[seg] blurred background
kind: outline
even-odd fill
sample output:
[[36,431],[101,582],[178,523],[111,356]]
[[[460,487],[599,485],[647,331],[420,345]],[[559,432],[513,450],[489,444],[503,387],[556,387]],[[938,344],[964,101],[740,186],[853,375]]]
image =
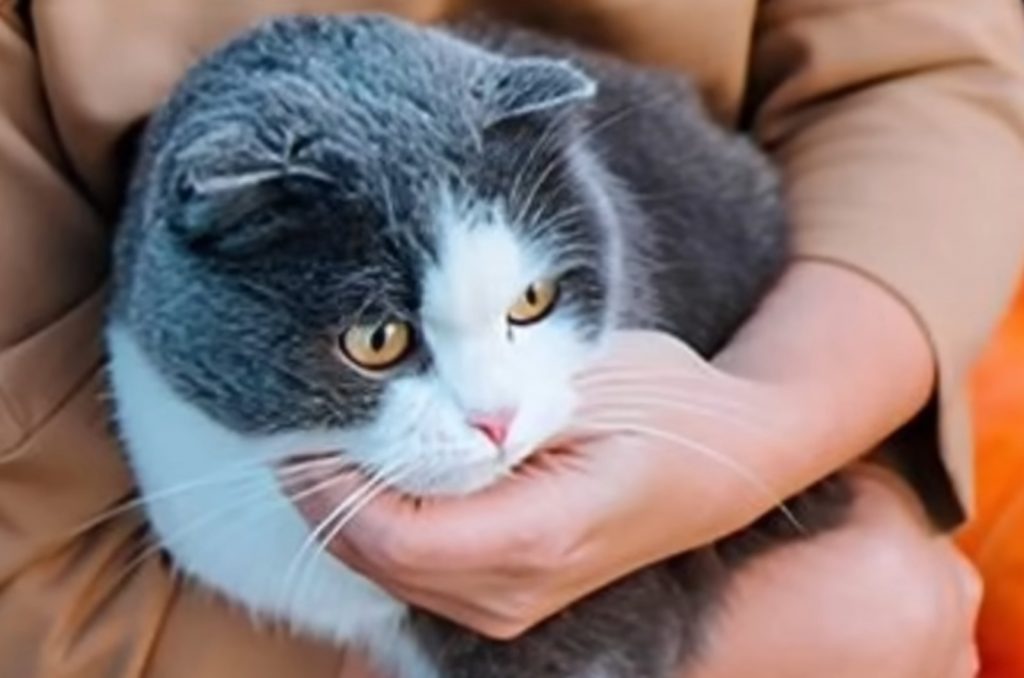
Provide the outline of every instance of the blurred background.
[[977,516],[960,535],[960,544],[980,569],[985,580],[986,592],[979,627],[980,648],[982,659],[982,678],[1024,678],[1024,290],[1022,286],[1011,309],[974,371],[972,389],[978,459],[977,494]]

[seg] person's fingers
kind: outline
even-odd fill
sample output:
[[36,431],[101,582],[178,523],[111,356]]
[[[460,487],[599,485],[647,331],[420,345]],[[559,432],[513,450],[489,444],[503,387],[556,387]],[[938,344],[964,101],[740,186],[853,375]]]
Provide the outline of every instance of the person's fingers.
[[515,594],[500,596],[500,604],[488,600],[486,605],[479,605],[471,599],[449,596],[396,583],[389,592],[396,597],[418,608],[449,620],[461,626],[493,639],[508,640],[519,636],[558,610],[544,604],[545,598],[535,591],[524,589]]
[[546,591],[544,585],[511,585],[506,581],[489,581],[485,578],[462,582],[427,580],[421,583],[415,579],[393,577],[381,571],[374,579],[375,583],[394,597],[414,607],[444,618],[483,635],[497,639],[508,639],[516,637],[562,608],[561,601],[569,599],[564,593]]
[[[344,527],[327,546],[347,562],[358,551],[364,563],[387,571],[466,571],[493,568],[513,573],[541,568],[559,547],[556,542],[571,538],[572,519],[565,506],[565,492],[559,488],[575,481],[559,476],[572,470],[550,469],[523,479],[512,478],[468,497],[432,499],[415,501],[396,492],[386,491],[375,497],[348,519]],[[308,522],[315,526],[330,518],[339,506],[349,502],[366,481],[357,475],[344,475],[313,493],[308,490],[324,479],[311,476],[295,493],[297,506]]]
[[660,395],[678,417],[679,411],[674,398],[665,396],[670,391],[695,394],[707,391],[721,392],[738,381],[714,368],[683,342],[662,333],[650,331],[626,331],[615,333],[597,361],[575,378],[576,401],[572,418],[566,427],[554,433],[545,444],[552,446],[570,446],[589,439],[605,437],[607,433],[595,429],[592,422],[620,415],[631,399],[635,401],[646,393],[645,410],[657,411],[652,398]]
[[680,368],[693,368],[699,371],[709,369],[709,363],[689,345],[665,332],[649,330],[620,330],[613,333],[598,358],[589,369],[594,373],[630,371],[640,368],[649,367],[656,369],[659,376],[666,376],[671,370],[666,369],[666,365],[681,372]]
[[[545,591],[544,584],[527,575],[512,573],[493,567],[476,570],[461,557],[454,562],[433,564],[422,562],[407,568],[405,559],[411,557],[409,552],[393,551],[399,547],[383,545],[379,533],[390,528],[390,524],[420,520],[415,504],[396,495],[375,500],[367,508],[369,521],[360,515],[327,545],[329,550],[354,570],[369,578],[396,597],[410,604],[435,613],[490,637],[501,638],[514,637],[555,611],[565,596]],[[362,487],[363,481],[355,474],[327,478],[332,481],[330,487],[297,499],[296,504],[311,524],[317,525],[331,517],[332,512]],[[349,530],[361,520],[367,520],[361,528],[367,538],[350,536]],[[309,489],[325,482],[325,478],[309,478],[304,481]],[[378,518],[372,515],[379,508]],[[299,489],[298,495],[308,494]]]
[[[284,491],[321,541],[331,538],[327,545],[330,551],[359,573],[372,577],[375,569],[371,558],[367,558],[363,550],[355,548],[339,536],[345,531],[355,512],[369,510],[368,506],[361,505],[363,499],[369,498],[367,479],[360,473],[353,471],[340,471],[335,468],[322,468],[299,474],[282,475],[282,485]],[[409,509],[399,496],[392,493],[384,493],[371,499],[374,511],[391,516],[398,516]]]

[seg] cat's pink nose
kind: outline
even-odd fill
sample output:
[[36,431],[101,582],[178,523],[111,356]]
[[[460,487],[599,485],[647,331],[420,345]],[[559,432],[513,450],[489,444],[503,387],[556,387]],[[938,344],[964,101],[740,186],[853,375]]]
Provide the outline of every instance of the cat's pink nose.
[[488,413],[474,413],[469,416],[469,424],[481,432],[497,446],[503,446],[515,415],[515,410],[502,410]]

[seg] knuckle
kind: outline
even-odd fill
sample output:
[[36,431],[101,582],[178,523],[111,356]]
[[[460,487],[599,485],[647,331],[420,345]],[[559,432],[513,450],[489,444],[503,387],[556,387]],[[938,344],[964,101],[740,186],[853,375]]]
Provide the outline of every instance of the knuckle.
[[514,624],[522,624],[530,614],[533,607],[533,596],[529,591],[525,591],[509,595],[501,611],[502,615],[507,622]]
[[556,530],[547,525],[532,525],[525,527],[518,535],[511,547],[515,562],[522,571],[529,573],[543,573],[562,570],[572,565],[573,558],[577,551],[574,539],[564,530]]
[[532,591],[525,590],[506,596],[499,609],[494,610],[486,629],[480,631],[485,635],[498,640],[511,640],[523,634],[535,624],[538,618],[537,611],[542,601],[540,597]]
[[488,622],[482,625],[478,630],[481,634],[493,640],[502,641],[512,641],[522,635],[529,629],[529,625],[513,620],[501,620]]
[[541,525],[532,522],[523,525],[517,530],[514,536],[514,545],[524,552],[535,553],[538,551],[540,546],[544,544],[547,539],[545,532]]
[[954,574],[930,544],[887,540],[877,544],[860,565],[866,580],[861,583],[877,593],[883,615],[879,615],[879,621],[892,629],[903,645],[911,644],[920,651],[926,652],[952,642],[957,629],[964,626],[958,617],[962,617],[964,607],[955,594],[958,587]]
[[542,526],[538,525],[528,525],[519,530],[516,534],[510,547],[512,553],[516,554],[515,559],[522,568],[529,571],[546,570],[556,560],[555,555],[558,549],[557,544],[557,538]]

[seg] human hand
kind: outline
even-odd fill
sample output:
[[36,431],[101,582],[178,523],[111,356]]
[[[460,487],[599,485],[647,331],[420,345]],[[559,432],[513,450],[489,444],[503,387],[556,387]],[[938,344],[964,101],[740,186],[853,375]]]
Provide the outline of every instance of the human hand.
[[[670,338],[648,333],[620,336],[637,344],[620,343],[597,374],[622,370],[637,377],[626,409],[651,427],[683,432],[706,450],[722,451],[727,462],[650,436],[591,434],[535,458],[517,477],[467,499],[414,503],[393,495],[381,497],[328,546],[337,555],[403,599],[494,637],[510,637],[604,583],[644,565],[732,531],[772,507],[770,495],[787,496],[862,455],[918,410],[932,393],[934,365],[927,340],[905,306],[879,285],[847,269],[820,262],[797,262],[711,366]],[[301,503],[307,518],[316,521],[358,484],[357,478]],[[603,407],[595,389],[584,389],[583,421],[621,415],[618,408]],[[655,388],[657,403],[638,407],[645,388]],[[697,398],[728,421],[693,410]],[[757,491],[749,481],[762,479],[768,491]],[[680,521],[650,520],[663,515],[682,516]]]
[[[628,332],[616,336],[603,360],[578,381],[582,402],[574,427],[503,483],[467,498],[415,501],[393,492],[370,503],[328,546],[336,556],[401,599],[495,638],[513,637],[585,595],[630,572],[733,531],[775,505],[784,495],[758,479],[781,445],[799,445],[801,407],[780,390],[731,376],[707,363],[680,342],[656,332]],[[356,477],[300,500],[301,511],[314,524],[323,519],[360,484]]]
[[752,560],[730,583],[729,604],[714,625],[701,661],[686,673],[686,678],[743,678],[754,675],[769,678],[970,678],[978,673],[973,631],[981,598],[981,585],[977,574],[946,537],[933,535],[916,497],[896,475],[877,467],[857,466],[849,473],[856,497],[853,509],[844,526],[808,541],[792,543]]
[[[729,588],[729,605],[713,623],[703,655],[685,673],[686,678],[743,678],[754,675],[769,678],[970,678],[978,673],[973,631],[982,593],[978,575],[946,539],[931,534],[917,501],[899,479],[883,469],[861,466],[849,473],[856,499],[848,520],[842,527],[806,542],[796,542],[762,555],[737,573]],[[368,678],[371,669],[343,671],[344,678]]]

